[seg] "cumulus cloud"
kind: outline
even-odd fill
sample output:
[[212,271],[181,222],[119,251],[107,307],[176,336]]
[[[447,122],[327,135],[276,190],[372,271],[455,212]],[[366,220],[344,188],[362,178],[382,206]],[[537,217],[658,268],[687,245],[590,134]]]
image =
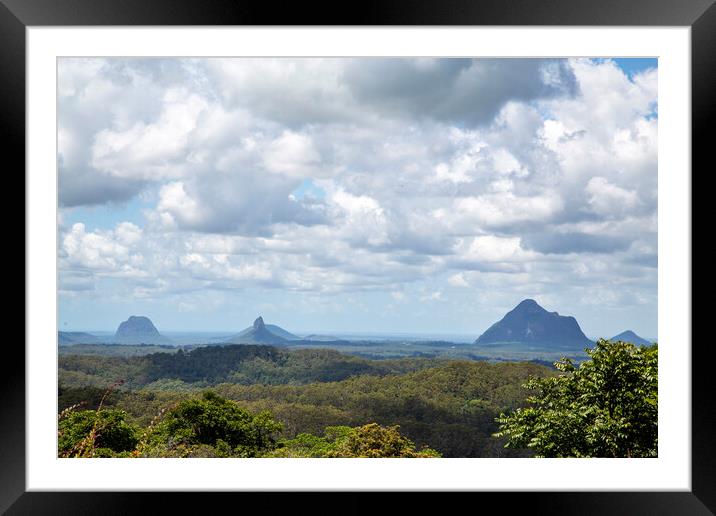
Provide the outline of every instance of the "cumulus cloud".
[[622,214],[631,210],[640,204],[640,200],[636,191],[625,189],[611,183],[605,177],[593,177],[586,185],[585,190],[589,196],[588,202],[593,211],[602,216],[608,217],[614,214]]
[[94,205],[125,201],[133,197],[144,188],[145,182],[136,178],[116,177],[91,167],[92,149],[95,135],[114,126],[123,128],[158,115],[160,105],[157,101],[163,93],[163,88],[131,67],[127,67],[118,61],[101,59],[72,59],[60,59],[58,66],[58,145],[59,201],[62,206]]
[[68,269],[76,269],[101,272],[106,275],[121,277],[139,277],[144,275],[141,266],[144,259],[142,254],[134,250],[136,245],[142,240],[142,230],[130,222],[123,222],[112,231],[97,231],[87,232],[84,223],[75,223],[62,239],[62,246],[64,266]]
[[657,256],[657,71],[648,69],[629,78],[613,61],[586,59],[66,59],[60,60],[58,71],[58,160],[60,207],[94,206],[110,214],[140,195],[146,208],[129,222],[95,228],[90,218],[61,228],[59,252],[62,292],[93,292],[102,278],[112,278],[128,293],[145,298],[180,295],[183,307],[191,306],[187,293],[252,288],[314,293],[380,292],[401,307],[417,300],[449,302],[456,292],[481,292],[474,305],[490,307],[484,296],[503,302],[521,296],[553,300],[586,299],[624,305],[626,291],[647,304],[653,302]]
[[112,176],[129,179],[156,180],[179,177],[185,174],[184,168],[189,156],[189,140],[197,126],[199,116],[209,107],[206,100],[199,96],[177,89],[170,89],[161,98],[162,110],[157,120],[151,123],[137,122],[127,129],[111,128],[104,129],[95,135],[92,147],[90,165],[96,170]]
[[320,171],[321,158],[309,136],[285,130],[279,137],[275,139],[268,145],[264,158],[264,164],[267,170],[292,176],[305,177],[319,177],[323,175]]
[[575,83],[571,68],[564,61],[531,59],[433,59],[383,59],[363,60],[355,59],[349,61],[344,74],[349,89],[360,102],[394,113],[408,116],[429,117],[439,120],[474,125],[489,123],[507,101],[515,99],[524,101],[561,94],[572,94],[575,90]]

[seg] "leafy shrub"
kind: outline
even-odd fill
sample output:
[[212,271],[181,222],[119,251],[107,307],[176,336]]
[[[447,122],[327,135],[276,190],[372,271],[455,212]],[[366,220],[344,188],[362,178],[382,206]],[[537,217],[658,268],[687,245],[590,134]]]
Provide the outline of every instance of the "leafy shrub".
[[221,397],[211,391],[207,391],[199,398],[184,400],[167,412],[163,420],[158,423],[151,439],[154,445],[153,453],[163,455],[167,452],[179,453],[179,456],[193,456],[199,445],[212,446],[215,456],[254,457],[265,451],[275,447],[276,435],[282,428],[281,424],[273,420],[271,414],[264,412],[255,415],[241,408],[234,402]]
[[127,414],[121,410],[82,410],[84,411],[71,412],[59,421],[58,446],[58,452],[61,457],[75,457],[79,456],[100,457],[115,456],[122,452],[128,452],[134,449],[138,443],[138,428],[125,421]]

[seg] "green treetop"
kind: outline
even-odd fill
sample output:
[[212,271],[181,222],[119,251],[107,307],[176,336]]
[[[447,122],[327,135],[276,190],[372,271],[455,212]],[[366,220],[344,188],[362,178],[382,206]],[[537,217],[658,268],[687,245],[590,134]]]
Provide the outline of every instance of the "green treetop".
[[174,456],[201,456],[254,457],[274,447],[277,434],[281,431],[282,425],[265,412],[253,414],[241,408],[234,402],[219,396],[211,391],[207,391],[199,398],[185,400],[169,410],[153,431],[147,447],[147,455]]
[[501,430],[494,436],[507,438],[506,447],[532,449],[541,457],[657,457],[658,349],[657,344],[639,347],[622,341],[612,342],[600,339],[594,348],[587,351],[589,358],[577,367],[567,358],[554,364],[562,374],[545,378],[531,378],[524,386],[535,393],[526,400],[530,405],[497,418]]

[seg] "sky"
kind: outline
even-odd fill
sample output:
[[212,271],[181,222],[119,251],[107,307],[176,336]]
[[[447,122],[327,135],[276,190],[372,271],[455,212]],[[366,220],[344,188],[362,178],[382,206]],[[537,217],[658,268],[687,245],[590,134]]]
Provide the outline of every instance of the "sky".
[[58,63],[59,330],[111,331],[130,315],[148,315],[160,331],[229,331],[245,329],[258,315],[293,332],[398,332],[478,336],[524,298],[533,298],[548,310],[574,316],[589,337],[610,337],[628,328],[645,337],[657,337],[657,59],[254,58],[142,59],[61,58]]

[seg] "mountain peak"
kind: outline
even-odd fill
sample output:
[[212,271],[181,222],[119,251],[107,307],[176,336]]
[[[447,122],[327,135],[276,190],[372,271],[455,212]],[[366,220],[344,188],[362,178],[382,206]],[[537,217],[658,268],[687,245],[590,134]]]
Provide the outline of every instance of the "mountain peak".
[[568,347],[576,348],[593,344],[583,333],[574,317],[568,316],[561,316],[556,312],[549,312],[542,307],[534,299],[525,299],[509,312],[499,321],[491,326],[476,340],[476,344],[486,344],[517,343],[561,348]]
[[641,337],[631,330],[627,330],[613,337],[609,340],[613,342],[618,341],[629,342],[638,345],[648,345],[652,344],[650,341]]
[[533,307],[541,307],[534,299],[528,298],[523,300],[516,306],[516,308],[520,308],[520,307],[524,308]]
[[150,319],[144,316],[130,316],[128,319],[120,324],[115,334],[116,337],[139,335],[137,334],[159,336],[160,334]]
[[528,298],[520,302],[511,312],[526,313],[531,313],[535,314],[540,313],[547,313],[547,311],[542,307],[533,299]]
[[229,343],[248,344],[282,344],[290,340],[300,340],[298,337],[275,325],[271,324],[266,325],[262,317],[258,316],[251,326],[245,329],[240,333],[229,338],[225,342]]
[[172,342],[166,337],[161,335],[150,319],[145,316],[136,316],[132,315],[125,321],[120,324],[115,334],[115,341],[121,343],[134,344],[145,343],[164,344]]

